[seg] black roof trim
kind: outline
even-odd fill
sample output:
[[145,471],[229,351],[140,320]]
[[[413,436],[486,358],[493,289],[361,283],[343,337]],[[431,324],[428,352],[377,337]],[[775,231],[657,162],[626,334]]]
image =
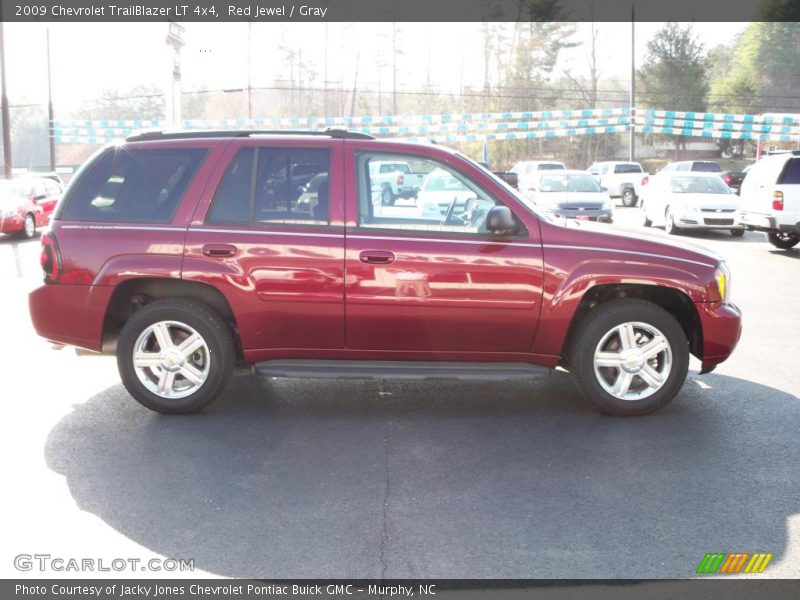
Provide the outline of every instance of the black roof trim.
[[130,142],[141,141],[166,140],[197,139],[219,137],[249,137],[258,135],[315,136],[325,136],[337,139],[346,139],[369,140],[375,139],[374,136],[362,133],[352,132],[342,129],[329,128],[325,130],[204,130],[148,131],[127,137],[125,141]]

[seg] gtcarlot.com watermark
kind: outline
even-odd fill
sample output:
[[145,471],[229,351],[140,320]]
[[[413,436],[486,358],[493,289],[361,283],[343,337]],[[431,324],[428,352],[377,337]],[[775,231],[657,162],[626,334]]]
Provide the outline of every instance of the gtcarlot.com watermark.
[[20,554],[14,557],[14,566],[18,571],[61,572],[188,572],[194,571],[194,559],[153,558],[145,560],[139,558],[81,558],[53,556],[49,554]]

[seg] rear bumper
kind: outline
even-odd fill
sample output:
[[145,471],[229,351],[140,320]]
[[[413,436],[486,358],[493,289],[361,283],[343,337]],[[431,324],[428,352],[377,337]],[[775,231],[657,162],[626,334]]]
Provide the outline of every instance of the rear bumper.
[[702,370],[707,371],[728,358],[736,347],[740,338],[742,329],[741,322],[741,312],[735,305],[716,302],[714,303],[700,303],[696,305],[701,324],[703,339]]
[[800,221],[794,224],[778,223],[776,218],[767,214],[741,211],[741,222],[749,229],[759,231],[770,232],[793,233],[800,235]]
[[113,288],[108,286],[54,285],[44,285],[29,293],[29,307],[32,323],[37,333],[49,341],[58,344],[75,346],[97,352],[101,351],[104,316]]

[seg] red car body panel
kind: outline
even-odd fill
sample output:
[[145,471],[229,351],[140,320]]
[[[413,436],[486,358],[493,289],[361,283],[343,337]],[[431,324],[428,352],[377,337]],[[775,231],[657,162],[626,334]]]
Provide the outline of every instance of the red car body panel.
[[[714,274],[718,259],[705,251],[669,244],[644,235],[623,236],[604,225],[564,224],[541,219],[499,182],[476,165],[443,148],[390,142],[280,136],[130,143],[137,147],[204,147],[210,150],[169,224],[140,225],[54,221],[52,227],[63,261],[59,283],[43,286],[30,295],[31,314],[37,331],[48,340],[100,350],[105,312],[114,289],[125,280],[149,278],[193,281],[217,289],[232,308],[246,363],[276,358],[335,358],[401,360],[525,361],[553,368],[558,363],[573,315],[587,290],[602,284],[633,284],[668,287],[681,291],[695,305],[702,328],[702,361],[711,367],[732,353],[741,332],[739,311],[715,297]],[[441,234],[358,227],[355,153],[361,151],[420,155],[436,159],[461,172],[509,207],[525,229],[513,237]],[[244,146],[328,148],[331,161],[329,180],[330,224],[305,226],[273,224],[266,228],[206,224],[206,216],[218,185],[232,157]],[[371,255],[393,257],[386,265],[364,262]]]

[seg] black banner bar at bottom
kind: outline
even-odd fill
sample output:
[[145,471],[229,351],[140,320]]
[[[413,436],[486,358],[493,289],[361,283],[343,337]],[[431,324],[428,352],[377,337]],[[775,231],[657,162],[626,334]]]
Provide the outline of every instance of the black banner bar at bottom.
[[345,598],[354,600],[416,598],[435,598],[578,600],[613,598],[617,600],[693,600],[723,598],[729,600],[800,598],[800,580],[793,579],[725,578],[701,578],[677,580],[581,580],[460,580],[450,579],[428,580],[347,580],[343,579],[305,580],[151,579],[147,580],[79,579],[1,580],[0,595],[1,599],[52,600],[212,600],[228,599],[243,600],[320,598],[331,599]]

